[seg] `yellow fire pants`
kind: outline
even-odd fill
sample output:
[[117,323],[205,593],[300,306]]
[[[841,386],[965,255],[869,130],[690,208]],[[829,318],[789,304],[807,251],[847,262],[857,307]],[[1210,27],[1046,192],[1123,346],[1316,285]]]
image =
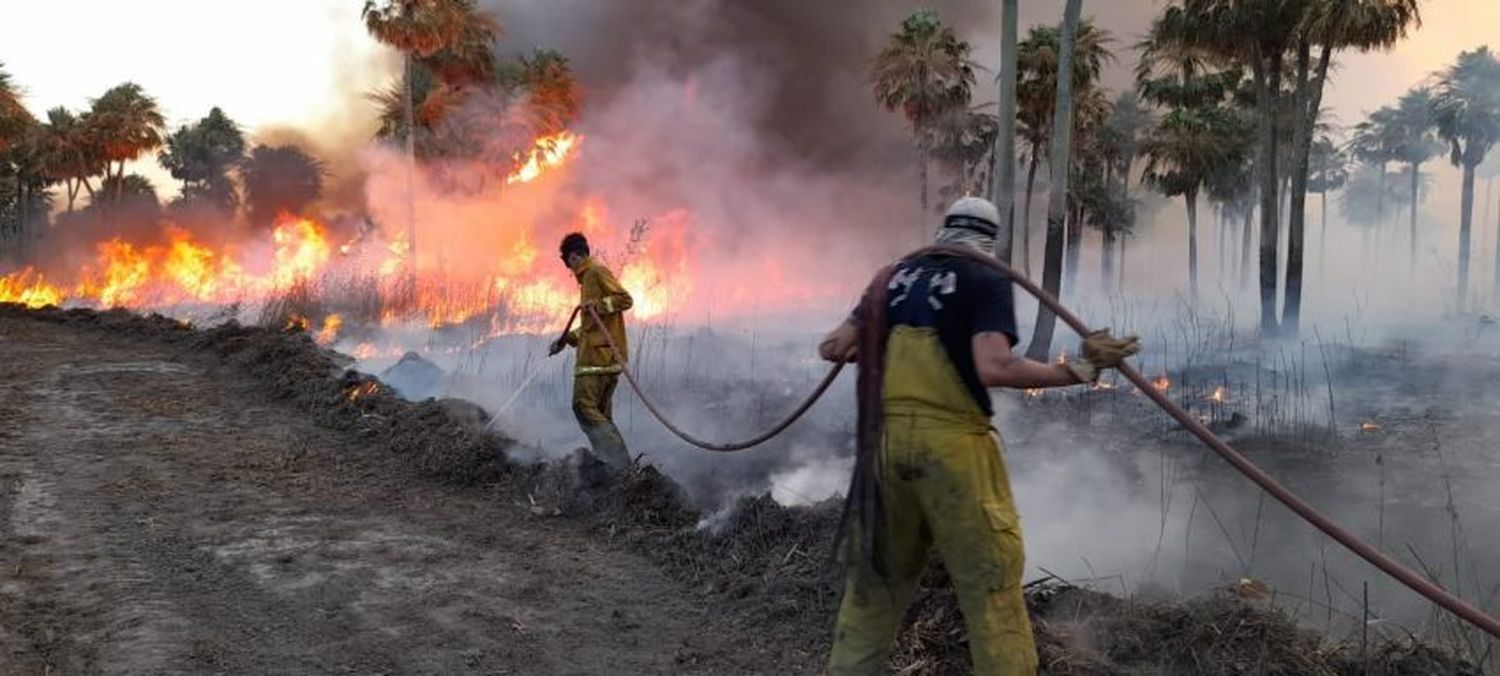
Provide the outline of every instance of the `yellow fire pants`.
[[961,383],[934,336],[893,333],[888,350],[885,438],[878,464],[888,547],[887,574],[883,578],[865,561],[853,561],[844,592],[829,669],[836,676],[884,673],[892,639],[927,563],[930,549],[934,547],[951,576],[965,621],[976,675],[1027,675],[1036,673],[1037,663],[1033,636],[1021,588],[1024,557],[1020,526],[998,440],[990,434],[988,422]]
[[619,374],[577,374],[574,380],[572,407],[580,426],[589,440],[593,451],[600,459],[617,468],[627,467],[630,463],[630,456],[622,436],[612,420],[612,400],[619,378]]

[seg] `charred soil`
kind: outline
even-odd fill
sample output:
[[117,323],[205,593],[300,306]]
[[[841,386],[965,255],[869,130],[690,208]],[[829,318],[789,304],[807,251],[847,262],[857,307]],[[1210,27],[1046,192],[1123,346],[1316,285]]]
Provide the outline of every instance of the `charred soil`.
[[[508,439],[485,431],[486,412],[457,399],[406,403],[373,377],[348,371],[343,356],[319,349],[306,335],[229,324],[202,331],[159,316],[0,307],[0,531],[0,626],[0,665],[6,673],[818,673],[828,648],[840,579],[828,556],[839,507],[784,508],[765,496],[744,498],[723,513],[700,514],[672,481],[647,465],[589,488],[579,488],[577,464],[507,465]],[[1338,647],[1298,627],[1268,601],[1220,590],[1185,602],[1125,599],[1051,580],[1027,587],[1045,674],[1453,674],[1478,671],[1418,642]],[[909,614],[892,661],[904,673],[952,674],[968,670],[961,618],[940,568],[933,568]]]

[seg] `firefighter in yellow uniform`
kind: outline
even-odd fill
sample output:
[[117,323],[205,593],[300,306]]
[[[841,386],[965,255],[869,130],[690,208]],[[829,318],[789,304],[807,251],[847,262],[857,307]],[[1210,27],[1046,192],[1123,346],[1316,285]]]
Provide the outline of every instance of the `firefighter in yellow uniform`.
[[[628,467],[632,461],[622,436],[612,419],[612,399],[628,356],[628,348],[622,313],[632,307],[633,299],[608,269],[591,256],[587,239],[581,233],[571,233],[563,239],[560,248],[562,259],[576,277],[580,288],[580,310],[576,327],[565,336],[552,344],[549,354],[558,354],[566,345],[577,348],[572,406],[573,411],[596,456],[618,470]],[[603,322],[602,328],[594,319],[593,313]],[[619,352],[618,356],[610,344],[611,340]]]
[[[1114,339],[1105,330],[1085,338],[1082,358],[1065,365],[1043,364],[1012,354],[1017,338],[1010,279],[970,257],[929,253],[895,263],[884,295],[886,343],[882,385],[883,435],[873,467],[879,500],[874,524],[853,524],[850,529],[883,528],[883,545],[851,562],[837,623],[829,671],[836,676],[884,673],[892,638],[928,561],[929,550],[935,548],[953,580],[966,625],[976,675],[1034,675],[1038,660],[1021,586],[1024,558],[1021,530],[998,434],[992,433],[988,387],[1034,388],[1073,385],[1094,380],[1101,369],[1113,367],[1138,349],[1135,338]],[[936,244],[993,254],[999,219],[995,206],[979,198],[964,198],[952,205],[936,238]],[[864,307],[826,337],[819,354],[830,361],[851,361],[858,355]]]

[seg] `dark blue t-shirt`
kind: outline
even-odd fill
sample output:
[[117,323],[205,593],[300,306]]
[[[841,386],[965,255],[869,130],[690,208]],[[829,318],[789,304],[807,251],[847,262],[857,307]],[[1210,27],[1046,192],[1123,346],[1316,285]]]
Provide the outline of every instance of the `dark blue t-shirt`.
[[900,325],[935,328],[947,355],[976,402],[987,416],[993,413],[988,392],[980,382],[975,365],[972,344],[973,335],[985,332],[998,332],[1004,334],[1013,348],[1018,342],[1011,280],[994,269],[961,257],[932,255],[898,262],[888,288],[887,329]]

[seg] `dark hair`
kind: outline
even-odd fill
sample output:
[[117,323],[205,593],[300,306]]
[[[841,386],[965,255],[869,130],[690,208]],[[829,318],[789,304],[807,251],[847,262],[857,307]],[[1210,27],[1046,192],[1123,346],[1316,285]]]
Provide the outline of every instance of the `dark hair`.
[[588,243],[584,235],[577,232],[566,235],[563,239],[560,246],[560,254],[565,258],[573,253],[577,253],[586,257],[590,255],[590,251]]

